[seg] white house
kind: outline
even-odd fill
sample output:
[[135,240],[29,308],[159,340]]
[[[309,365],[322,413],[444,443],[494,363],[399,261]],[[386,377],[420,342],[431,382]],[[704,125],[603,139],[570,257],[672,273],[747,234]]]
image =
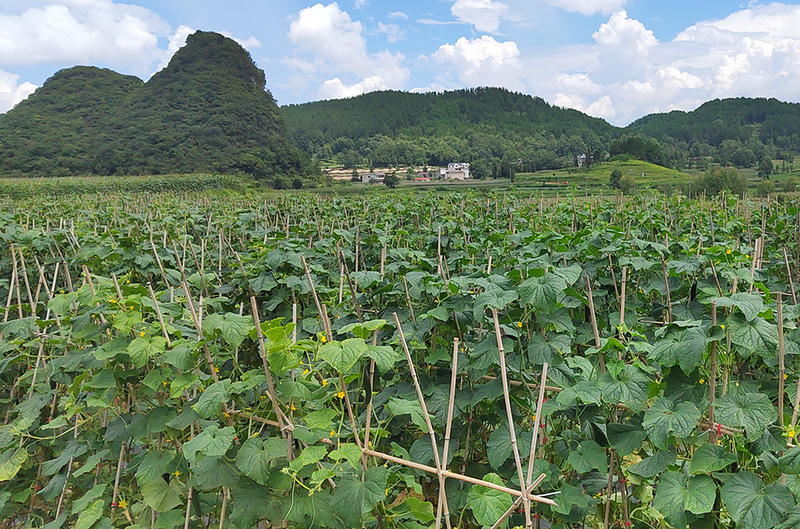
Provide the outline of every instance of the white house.
[[438,177],[444,179],[465,180],[470,178],[469,168],[471,164],[467,163],[450,163],[447,168],[440,168],[438,172]]

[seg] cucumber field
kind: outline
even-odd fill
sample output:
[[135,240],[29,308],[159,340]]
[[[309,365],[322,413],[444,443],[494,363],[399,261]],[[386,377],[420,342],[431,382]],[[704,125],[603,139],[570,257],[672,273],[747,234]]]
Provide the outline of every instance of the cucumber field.
[[544,196],[477,190],[337,194],[214,189],[200,178],[189,189],[113,190],[51,196],[20,193],[0,200],[0,528],[398,528],[455,527],[791,529],[800,527],[800,311],[796,291],[800,277],[800,202],[790,194],[758,199],[730,196]]

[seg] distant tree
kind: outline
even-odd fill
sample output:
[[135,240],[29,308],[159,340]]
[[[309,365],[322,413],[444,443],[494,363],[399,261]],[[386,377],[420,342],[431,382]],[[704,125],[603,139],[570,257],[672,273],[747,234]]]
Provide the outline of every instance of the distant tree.
[[292,181],[292,188],[295,189],[301,189],[303,186],[303,181],[299,178],[294,178]]
[[716,195],[725,190],[729,191],[735,194],[742,194],[746,188],[746,178],[733,168],[726,168],[718,166],[713,166],[695,181],[695,189],[698,191],[703,191],[710,195]]
[[757,187],[757,195],[760,197],[765,197],[770,194],[775,194],[775,187],[774,183],[769,180],[762,180]]
[[620,187],[622,177],[622,173],[620,169],[616,168],[611,172],[610,179],[610,185],[614,188],[619,189]]
[[397,186],[400,180],[399,179],[394,172],[387,174],[384,178],[384,183],[388,188],[393,189]]
[[783,190],[788,193],[792,192],[796,192],[798,189],[799,181],[797,177],[791,177],[784,181],[783,186]]
[[768,180],[774,169],[773,163],[771,159],[767,157],[761,159],[759,164],[757,173],[759,178]]
[[351,173],[351,181],[357,182],[360,181],[360,176],[357,169],[355,168],[354,167]]
[[635,186],[636,182],[634,177],[630,174],[625,174],[621,179],[619,183],[619,188],[623,193],[628,194],[633,194],[635,190]]
[[599,166],[604,160],[606,152],[603,149],[599,148],[594,150],[592,154],[592,158],[594,163]]

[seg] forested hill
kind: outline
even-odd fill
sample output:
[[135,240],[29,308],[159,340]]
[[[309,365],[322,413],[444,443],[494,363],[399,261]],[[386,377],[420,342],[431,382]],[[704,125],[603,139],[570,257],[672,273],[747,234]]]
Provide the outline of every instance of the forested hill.
[[590,117],[578,111],[551,106],[542,99],[497,88],[476,88],[440,93],[413,93],[393,91],[374,92],[352,98],[286,106],[282,108],[290,134],[302,150],[326,159],[338,159],[346,165],[365,164],[381,166],[402,164],[443,165],[456,160],[470,161],[479,166],[485,163],[512,163],[521,159],[526,169],[536,169],[562,165],[576,155],[608,145],[616,133],[613,127],[603,120]]
[[658,139],[664,145],[671,145],[673,150],[686,152],[691,157],[713,156],[715,162],[743,167],[752,166],[765,156],[774,159],[782,159],[800,151],[800,104],[782,102],[775,99],[755,98],[734,98],[707,102],[692,112],[674,111],[669,113],[648,115],[634,122],[626,128],[627,132],[645,135]]
[[281,107],[291,136],[301,149],[320,158],[334,160],[348,167],[358,165],[443,165],[456,160],[472,162],[475,175],[503,175],[510,170],[537,170],[572,166],[575,156],[584,154],[597,159],[624,150],[624,136],[641,136],[658,140],[665,164],[679,169],[695,167],[703,168],[710,162],[746,167],[753,167],[763,158],[788,159],[800,150],[800,105],[769,99],[732,99],[711,101],[691,112],[677,111],[646,116],[624,128],[618,128],[574,110],[551,106],[542,99],[497,88],[479,88],[449,92],[420,94],[392,91],[374,92],[352,98]]
[[0,118],[0,175],[53,176],[68,174],[154,174],[244,170],[261,177],[288,176],[307,176],[312,171],[309,157],[299,151],[286,134],[282,116],[270,93],[265,90],[265,76],[239,44],[219,34],[199,31],[188,37],[187,44],[174,55],[168,66],[145,83],[137,78],[91,67],[79,66],[58,72],[26,100]]

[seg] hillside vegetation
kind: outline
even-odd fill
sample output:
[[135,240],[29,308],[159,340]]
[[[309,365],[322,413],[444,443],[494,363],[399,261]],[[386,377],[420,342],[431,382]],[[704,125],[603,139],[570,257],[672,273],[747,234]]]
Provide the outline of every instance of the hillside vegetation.
[[309,154],[345,166],[443,165],[456,160],[472,162],[474,176],[508,176],[511,171],[523,172],[573,167],[576,156],[585,154],[591,163],[604,160],[607,155],[629,154],[634,158],[678,169],[704,169],[711,163],[747,168],[754,167],[763,159],[792,161],[794,153],[800,149],[800,105],[769,99],[733,99],[712,101],[691,112],[678,111],[647,116],[624,128],[615,127],[600,119],[590,117],[578,111],[551,106],[542,99],[497,88],[478,88],[451,92],[420,94],[388,91],[371,93],[353,98],[282,107],[290,134],[300,148]]
[[242,47],[230,39],[215,33],[197,32],[187,38],[187,45],[178,51],[165,69],[157,73],[146,84],[137,78],[91,67],[79,66],[58,72],[29,98],[0,118],[0,173],[5,175],[128,174],[149,174],[246,171],[259,177],[272,178],[276,175],[308,176],[314,173],[308,156],[302,154],[286,135],[282,116],[270,93],[264,90],[265,76]]

